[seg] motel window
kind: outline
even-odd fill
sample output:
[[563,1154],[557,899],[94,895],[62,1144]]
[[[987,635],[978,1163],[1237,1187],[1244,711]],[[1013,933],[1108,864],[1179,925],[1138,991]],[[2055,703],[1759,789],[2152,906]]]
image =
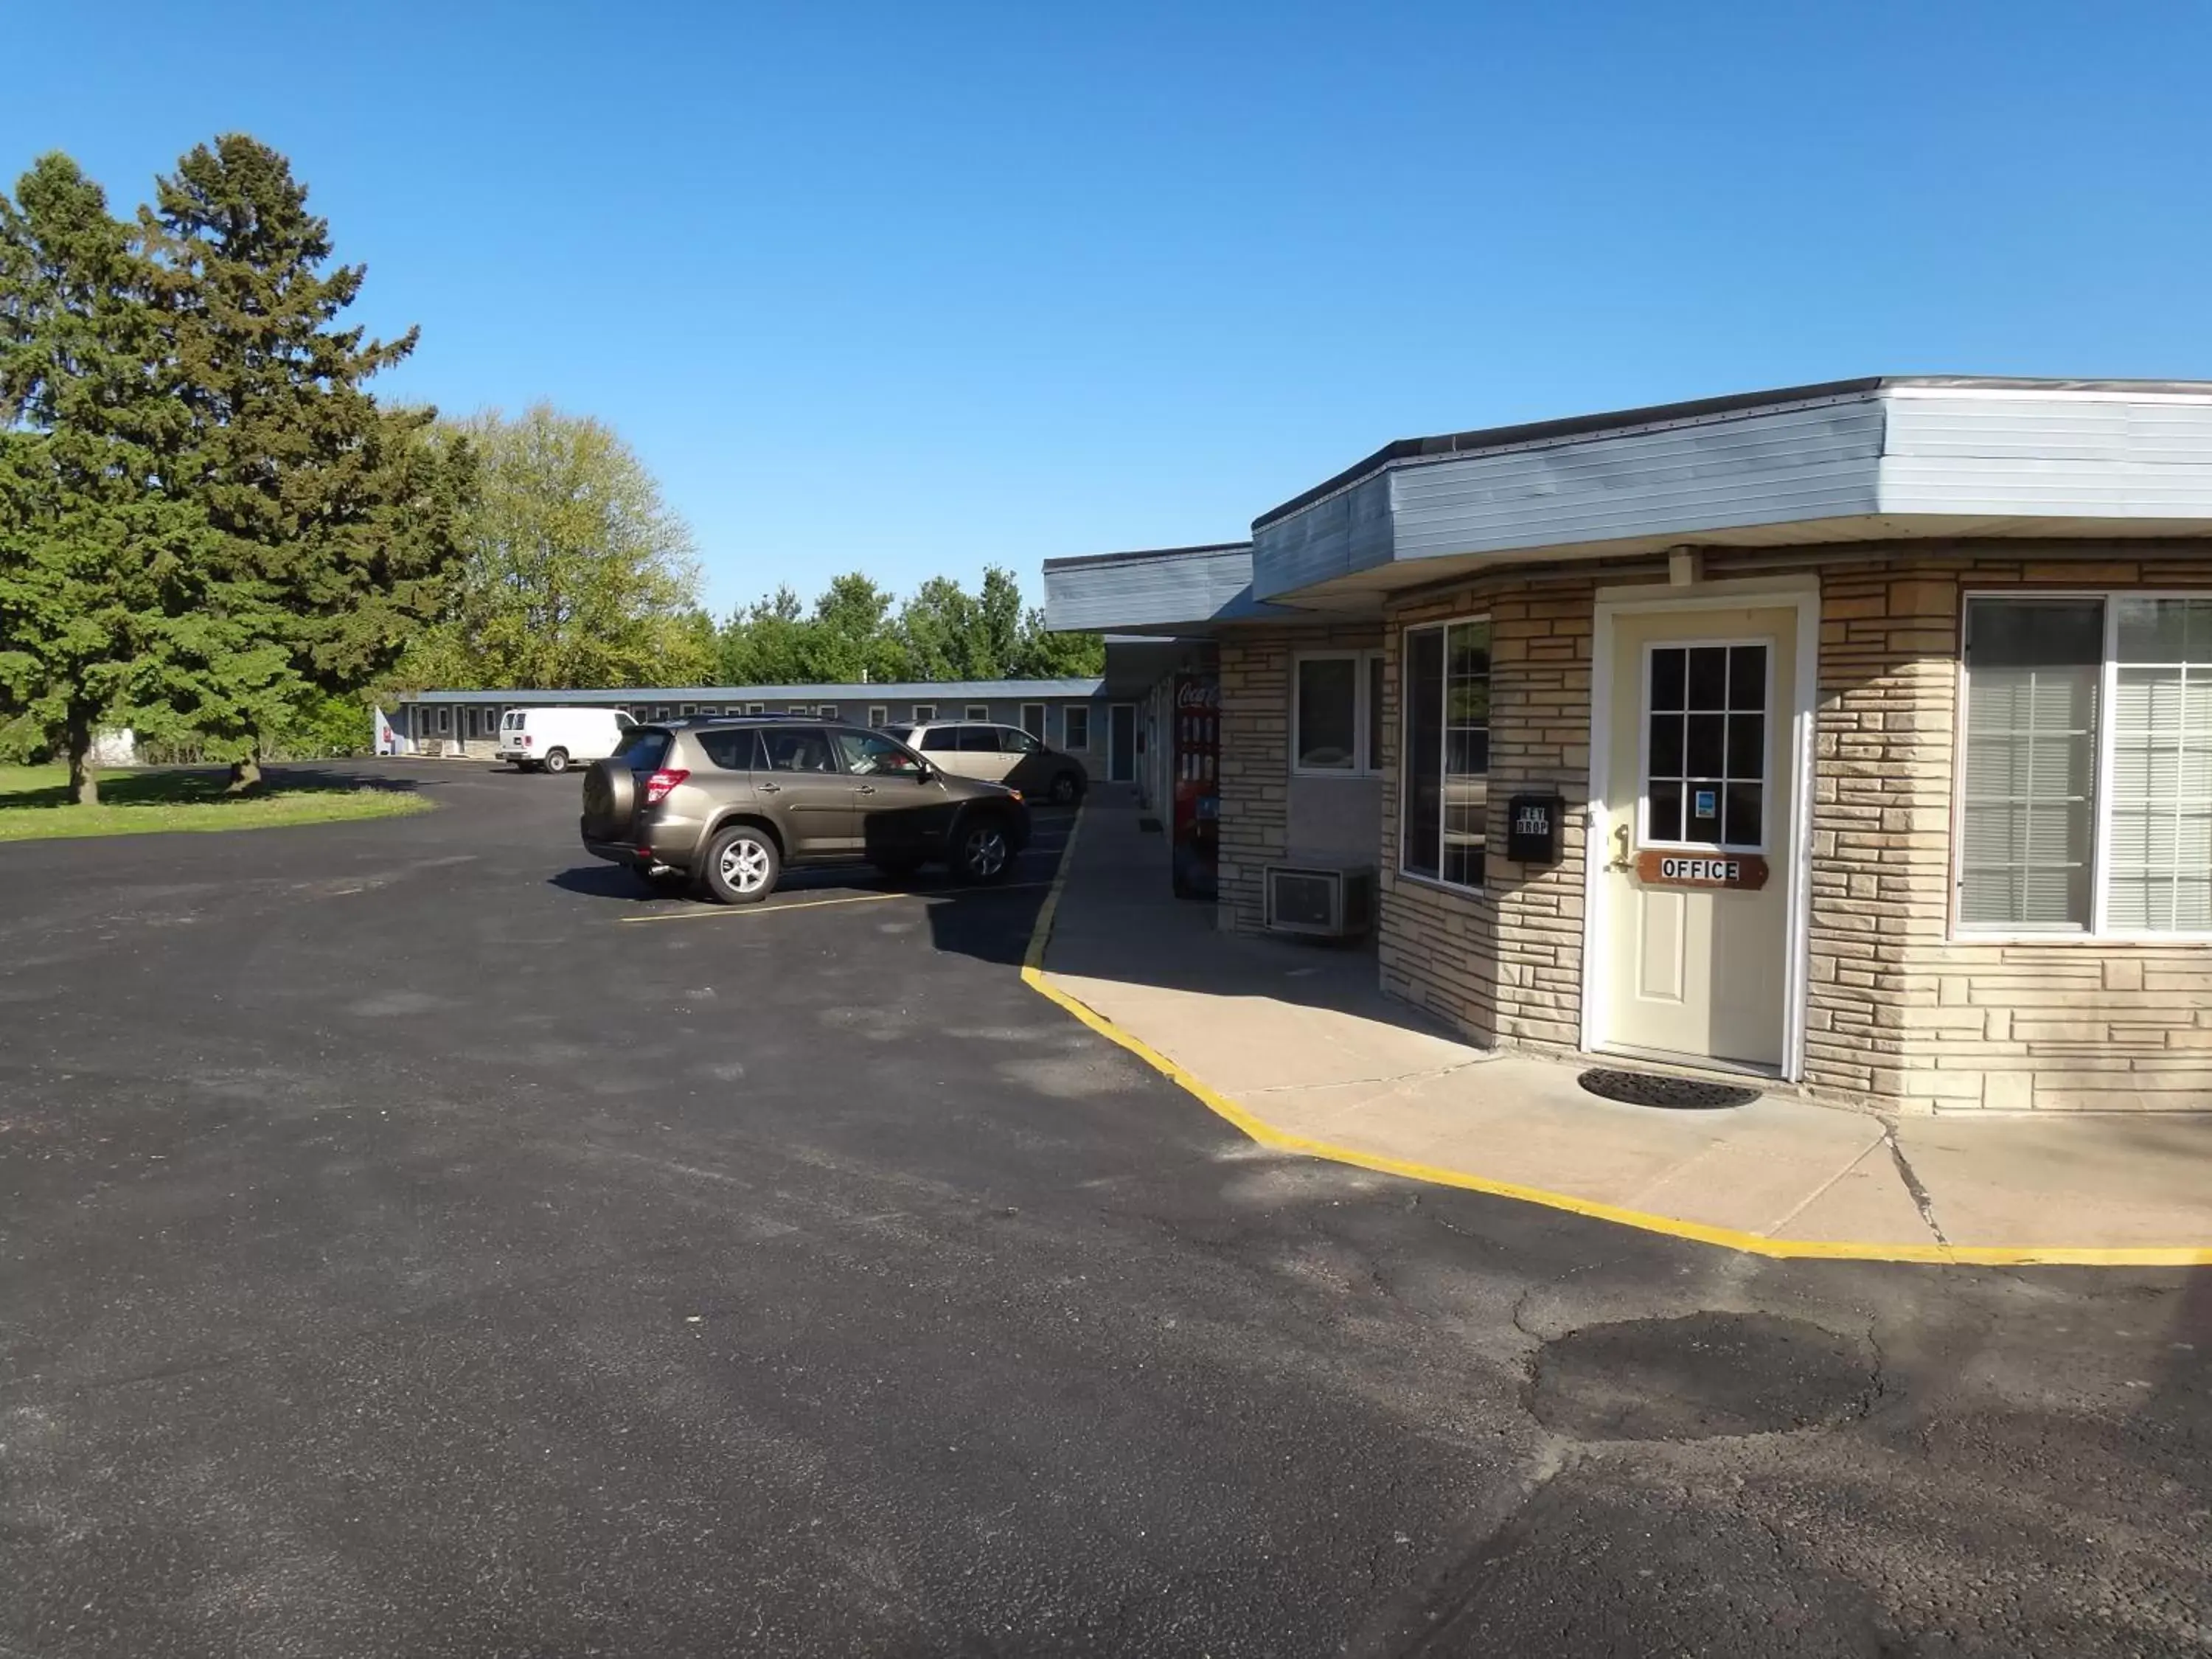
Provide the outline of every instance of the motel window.
[[889,725],[888,708],[887,705],[869,705],[866,723],[872,728],[880,729]]
[[452,709],[446,706],[440,706],[436,710],[436,731],[441,734],[449,732],[452,728]]
[[752,715],[760,715],[765,713],[765,704],[761,702],[755,702],[747,703],[745,707],[747,714]]
[[1040,703],[1024,703],[1020,706],[1020,725],[1022,729],[1042,743],[1047,737],[1046,705]]
[[935,720],[938,712],[936,704],[918,702],[913,705],[912,720],[917,723]]
[[1091,748],[1090,730],[1090,708],[1087,704],[1066,705],[1063,710],[1063,727],[1062,747],[1069,750],[1087,750]]
[[1382,659],[1380,652],[1303,653],[1296,660],[1292,743],[1294,769],[1302,772],[1371,774],[1380,769]]
[[1962,932],[2146,934],[2212,932],[2212,597],[2115,594],[1969,599],[1966,614],[1966,708],[1958,858],[1958,925]]
[[977,703],[966,704],[964,718],[970,720],[988,720],[990,717],[989,710],[987,705]]
[[1450,623],[1407,629],[1401,661],[1405,747],[1401,771],[1401,867],[1407,873],[1457,886],[1480,889],[1484,875],[1489,737],[1490,626],[1486,619]]
[[832,704],[820,704],[816,711],[818,717],[830,720],[839,719],[839,709],[837,705]]

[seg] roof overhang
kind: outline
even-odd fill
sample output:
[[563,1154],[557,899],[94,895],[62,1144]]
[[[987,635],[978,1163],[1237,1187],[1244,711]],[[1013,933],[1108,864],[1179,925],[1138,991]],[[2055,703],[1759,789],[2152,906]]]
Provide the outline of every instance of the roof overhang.
[[1049,560],[1043,566],[1047,628],[1062,632],[1106,632],[1174,638],[1203,637],[1227,623],[1295,616],[1296,611],[1255,599],[1252,590],[1253,547],[1249,542],[1134,551]]
[[1764,547],[1923,538],[2212,536],[2212,383],[1919,379],[1850,381],[1396,443],[1257,520],[1250,556],[1250,606],[1370,610],[1385,592],[1501,563],[1634,555],[1682,545]]

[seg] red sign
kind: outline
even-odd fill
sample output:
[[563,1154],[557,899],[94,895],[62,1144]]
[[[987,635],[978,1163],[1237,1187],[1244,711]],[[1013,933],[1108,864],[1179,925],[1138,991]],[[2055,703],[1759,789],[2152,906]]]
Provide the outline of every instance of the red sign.
[[1177,675],[1175,682],[1172,740],[1173,783],[1171,859],[1173,887],[1177,896],[1212,897],[1216,890],[1218,817],[1219,697],[1218,679],[1212,675]]

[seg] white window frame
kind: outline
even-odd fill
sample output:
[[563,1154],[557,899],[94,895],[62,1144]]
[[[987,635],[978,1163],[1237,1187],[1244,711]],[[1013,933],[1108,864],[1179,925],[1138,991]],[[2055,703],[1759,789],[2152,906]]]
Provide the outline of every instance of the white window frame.
[[[1401,760],[1394,786],[1397,793],[1392,819],[1396,843],[1393,852],[1398,879],[1486,902],[1493,902],[1486,884],[1492,860],[1486,800],[1483,882],[1474,885],[1445,878],[1440,838],[1438,871],[1433,875],[1407,868],[1405,860],[1405,797],[1407,769]],[[1401,757],[1408,751],[1413,707],[1406,672],[1407,637],[1414,634],[1478,623],[1492,627],[1491,616],[1484,611],[1404,626],[1399,632],[1399,752]],[[1440,768],[1449,754],[1449,730],[1440,726]],[[1495,635],[1492,633],[1492,680],[1495,672]],[[1316,775],[1345,776],[1343,772],[1323,772]],[[1491,770],[1487,763],[1483,775],[1486,787]],[[1440,769],[1439,779],[1448,774]]]
[[[1639,659],[1638,758],[1638,795],[1635,830],[1637,848],[1696,852],[1713,851],[1747,855],[1766,855],[1772,843],[1771,805],[1775,774],[1774,672],[1778,641],[1770,635],[1645,641]],[[1652,712],[1649,706],[1652,656],[1659,649],[1688,649],[1759,645],[1766,652],[1763,696],[1765,751],[1761,781],[1761,840],[1755,844],[1658,840],[1650,836],[1650,726]],[[1727,738],[1725,724],[1723,737],[1724,769]],[[1686,825],[1690,814],[1686,801],[1684,820]]]
[[880,730],[889,726],[888,705],[869,705],[867,708],[867,726],[872,729]]
[[[1042,744],[1048,743],[1048,706],[1042,702],[1024,702],[1019,705],[1018,722],[1021,729]],[[1032,726],[1030,720],[1033,711],[1036,716],[1036,725]]]
[[440,735],[450,735],[452,731],[452,708],[447,705],[438,705],[435,710],[435,731]]
[[[1064,750],[1089,752],[1091,748],[1091,706],[1087,703],[1071,703],[1063,706],[1061,713],[1061,746]],[[1081,716],[1083,723],[1083,741],[1078,744],[1069,734],[1068,723],[1070,716]]]
[[818,704],[815,711],[817,718],[832,720],[842,719],[838,704]]
[[[2107,890],[2112,801],[2110,784],[2116,751],[2116,721],[2113,716],[2118,679],[2117,599],[2212,601],[2212,589],[2113,587],[2049,588],[2023,586],[1962,589],[1958,619],[1959,634],[1954,664],[1957,692],[1954,750],[1948,939],[1957,945],[2037,945],[2189,944],[2212,941],[2212,930],[2132,930],[2111,927]],[[1974,600],[2096,600],[2102,606],[2102,634],[2093,780],[2090,920],[2085,929],[2044,929],[1963,925],[1959,916],[1963,883],[1968,707],[1972,678],[1966,659],[1966,609]]]
[[932,703],[915,702],[912,708],[912,719],[916,723],[933,721],[938,718],[938,705]]
[[965,713],[963,717],[964,721],[992,723],[988,705],[982,703],[969,703],[965,706]]
[[[1294,775],[1326,778],[1376,777],[1382,774],[1381,756],[1365,753],[1376,727],[1371,700],[1375,690],[1373,665],[1385,657],[1380,647],[1303,650],[1295,653],[1290,688],[1290,766]],[[1347,661],[1354,664],[1354,763],[1347,768],[1302,765],[1300,677],[1304,664],[1319,661]]]

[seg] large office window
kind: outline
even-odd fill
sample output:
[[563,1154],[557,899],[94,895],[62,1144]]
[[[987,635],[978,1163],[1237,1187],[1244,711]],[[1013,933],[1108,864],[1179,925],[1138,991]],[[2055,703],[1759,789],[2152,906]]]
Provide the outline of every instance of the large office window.
[[1293,703],[1292,759],[1297,771],[1367,774],[1378,770],[1381,763],[1381,653],[1352,651],[1301,653],[1296,659]]
[[1486,618],[1408,629],[1404,635],[1401,678],[1405,744],[1401,769],[1401,867],[1407,873],[1458,886],[1480,888],[1484,876],[1488,757],[1490,628]]
[[2143,933],[2212,932],[2212,597],[2115,595],[1970,598],[1966,607],[1965,731],[1960,818],[1958,925],[1962,931]]

